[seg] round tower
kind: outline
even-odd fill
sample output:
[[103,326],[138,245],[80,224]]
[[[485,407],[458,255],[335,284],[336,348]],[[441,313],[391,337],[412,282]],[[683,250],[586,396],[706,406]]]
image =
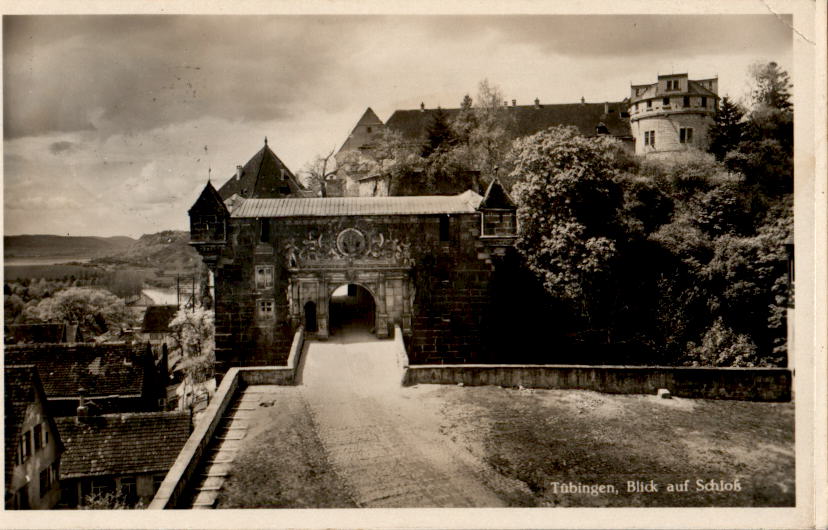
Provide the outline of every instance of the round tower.
[[635,141],[635,151],[637,155],[654,155],[669,156],[678,152],[696,150],[706,150],[708,146],[708,129],[713,123],[713,116],[718,107],[718,78],[690,80],[687,74],[659,75],[656,83],[644,85],[632,85],[629,103],[629,110],[631,130]]

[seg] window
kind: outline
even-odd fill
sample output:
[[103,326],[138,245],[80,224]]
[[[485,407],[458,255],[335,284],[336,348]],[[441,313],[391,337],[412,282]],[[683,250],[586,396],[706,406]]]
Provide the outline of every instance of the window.
[[258,308],[258,315],[260,319],[269,319],[273,318],[275,314],[274,309],[274,304],[273,300],[259,300],[257,310]]
[[647,104],[646,105],[647,109],[653,108],[652,107],[652,100],[647,100]]
[[690,97],[688,96],[684,96],[683,99],[683,106],[686,107],[690,107]]
[[449,241],[450,237],[449,230],[449,217],[446,215],[444,215],[439,218],[439,238],[441,242],[445,242]]
[[49,433],[48,428],[44,428],[43,431],[43,445],[44,447],[48,445],[49,439]]
[[41,498],[47,495],[52,488],[54,476],[53,477],[54,473],[51,465],[40,472],[39,477],[39,484],[40,496]]
[[270,224],[269,219],[260,220],[260,242],[268,243],[270,240]]
[[701,106],[706,108],[707,106],[707,97],[703,96],[701,98]]
[[23,456],[23,462],[30,457],[32,453],[31,432],[32,431],[28,431],[24,433],[22,440],[22,450],[21,452]]
[[368,126],[367,128],[366,126],[366,131],[367,133],[371,133],[372,131],[372,127]]
[[638,112],[639,108],[639,104],[637,103],[635,103],[634,108],[635,112]]
[[655,132],[654,130],[652,131],[645,131],[645,146],[649,146],[654,147],[655,143]]
[[288,175],[286,170],[283,168],[281,168],[280,171],[281,178],[282,180],[286,180],[288,179]]
[[137,486],[136,477],[132,476],[129,476],[120,478],[120,492],[128,502],[134,502],[137,497]]
[[114,491],[114,484],[113,479],[109,478],[102,478],[98,477],[93,479],[91,483],[91,493],[94,495],[101,495],[110,492]]
[[650,132],[650,143],[651,147],[655,147],[655,132],[656,131],[652,130]]
[[33,433],[34,441],[35,451],[41,449],[43,445],[43,431],[42,424],[39,424],[34,427],[34,435]]
[[274,269],[272,265],[257,265],[255,268],[255,280],[257,289],[267,289],[273,287],[273,283]]
[[664,106],[669,106],[670,104],[670,99],[669,97],[665,97],[664,99],[663,97],[662,104]]
[[680,143],[685,144],[691,144],[693,141],[693,128],[680,128]]

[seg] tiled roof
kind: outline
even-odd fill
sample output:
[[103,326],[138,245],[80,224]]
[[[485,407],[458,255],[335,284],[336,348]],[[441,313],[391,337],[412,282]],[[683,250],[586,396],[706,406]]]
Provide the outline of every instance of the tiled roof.
[[75,336],[77,332],[77,325],[73,325],[62,323],[44,323],[42,324],[25,324],[9,325],[5,326],[5,342],[10,343],[49,343],[74,342]]
[[165,333],[170,331],[169,324],[175,317],[179,309],[177,305],[157,305],[153,306],[148,306],[144,315],[142,328],[142,332],[147,333]]
[[[40,401],[44,408],[47,421],[54,422],[48,412],[46,399],[40,379],[34,365],[5,365],[4,370],[4,403],[5,481],[7,489],[11,484],[11,479],[15,464],[17,447],[27,407],[31,404]],[[60,438],[55,443],[60,444]]]
[[[503,108],[514,116],[514,124],[510,136],[517,137],[530,135],[553,126],[566,125],[576,126],[582,135],[595,136],[598,123],[603,123],[611,135],[619,137],[630,137],[631,133],[628,120],[620,116],[622,111],[626,112],[626,104],[621,102],[606,103],[549,104],[512,106]],[[386,127],[400,132],[406,140],[419,142],[425,140],[427,128],[433,121],[432,115],[437,112],[437,109],[396,110],[386,122]],[[454,120],[460,109],[442,109],[449,120]],[[605,104],[610,112],[604,114]]]
[[61,437],[66,448],[61,460],[61,479],[88,476],[167,472],[190,435],[190,423],[189,414],[185,412],[146,412],[89,416],[81,422],[75,417],[63,417],[56,420]]
[[78,388],[84,388],[86,396],[133,395],[141,395],[144,383],[146,360],[146,346],[142,344],[129,345],[125,344],[82,344],[15,345],[5,347],[5,364],[10,365],[30,364],[36,366],[48,398],[73,397],[78,396]]
[[[286,195],[281,191],[286,185],[289,189],[289,196],[307,196],[310,191],[304,189],[296,178],[283,162],[278,158],[265,141],[264,147],[258,152],[243,166],[240,178],[235,175],[219,188],[218,193],[224,200],[235,194],[248,198],[273,197],[281,197]],[[285,179],[281,178],[284,170]]]
[[281,217],[315,217],[338,216],[454,214],[475,212],[483,197],[470,190],[461,194],[452,196],[402,196],[380,197],[346,197],[299,199],[246,199],[233,210],[231,217],[236,218]]

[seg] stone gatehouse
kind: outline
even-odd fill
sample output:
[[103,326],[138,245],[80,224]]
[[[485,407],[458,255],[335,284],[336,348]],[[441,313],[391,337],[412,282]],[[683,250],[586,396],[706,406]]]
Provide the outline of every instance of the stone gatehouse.
[[[489,285],[497,271],[498,256],[503,256],[514,241],[516,230],[515,206],[496,179],[483,197],[472,191],[453,196],[367,197],[308,198],[302,197],[256,198],[234,195],[225,201],[209,182],[190,211],[191,244],[198,250],[211,272],[216,320],[216,355],[219,374],[233,366],[282,364],[286,359],[295,329],[302,324],[308,334],[324,340],[337,331],[331,310],[340,311],[339,318],[348,318],[348,307],[357,307],[370,316],[370,330],[380,338],[389,337],[397,324],[403,331],[413,363],[466,362],[479,360],[483,330],[488,323]],[[346,290],[353,304],[334,302],[336,289]]]

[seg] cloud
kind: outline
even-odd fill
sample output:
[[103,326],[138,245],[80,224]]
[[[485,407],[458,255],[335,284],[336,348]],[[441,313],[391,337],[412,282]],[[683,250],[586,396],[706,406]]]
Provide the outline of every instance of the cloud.
[[58,141],[53,143],[49,145],[49,151],[54,154],[69,152],[73,151],[76,147],[76,144],[68,141]]

